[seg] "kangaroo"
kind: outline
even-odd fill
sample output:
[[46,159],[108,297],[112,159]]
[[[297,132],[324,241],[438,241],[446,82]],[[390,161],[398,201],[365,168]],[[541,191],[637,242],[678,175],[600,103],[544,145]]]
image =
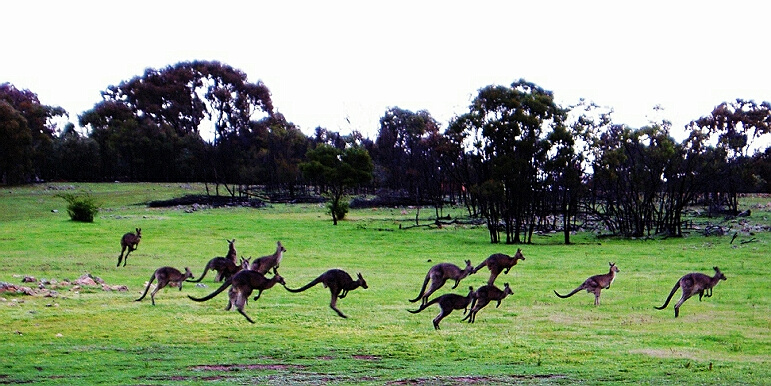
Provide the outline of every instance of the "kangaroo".
[[[141,228],[136,228],[136,233],[129,232],[123,235],[121,239],[121,245],[122,249],[116,267],[119,267],[122,260],[124,268],[129,254],[137,248],[139,243],[141,240]],[[126,254],[124,260],[124,253],[128,248],[128,252]]]
[[600,294],[602,289],[608,289],[615,279],[618,272],[620,272],[615,263],[609,263],[610,269],[609,273],[600,275],[595,275],[588,278],[578,287],[568,294],[566,295],[560,295],[555,289],[554,292],[559,298],[567,298],[582,290],[585,290],[590,293],[593,293],[595,297],[594,305],[599,307],[600,301]]
[[[198,282],[202,281],[206,274],[210,269],[216,271],[215,282],[221,281],[231,276],[242,269],[243,269],[244,260],[242,257],[240,266],[236,263],[237,253],[235,246],[235,239],[231,240],[225,240],[229,243],[228,252],[226,257],[216,257],[211,259],[207,264],[203,273],[198,279],[190,282]],[[248,263],[246,267],[248,269]]]
[[478,272],[482,267],[487,266],[491,273],[487,285],[493,285],[496,278],[503,271],[506,275],[512,267],[517,264],[518,260],[525,260],[525,258],[521,252],[521,249],[517,249],[516,254],[512,257],[502,253],[497,253],[491,255],[476,267],[472,273]]
[[[421,306],[425,306],[430,295],[443,286],[447,280],[451,279],[455,281],[455,285],[451,288],[453,289],[457,288],[461,280],[473,273],[474,269],[469,260],[465,260],[466,265],[465,269],[461,270],[460,267],[450,263],[439,263],[430,268],[426,276],[422,287],[418,296],[414,299],[408,300],[411,302],[415,302],[422,298]],[[429,282],[431,280],[431,285],[428,291],[426,293],[426,288]]]
[[230,286],[229,295],[229,301],[225,310],[229,310],[235,305],[236,309],[251,323],[256,323],[244,312],[244,308],[247,303],[249,297],[256,288],[259,292],[254,298],[255,302],[260,297],[263,291],[271,288],[276,284],[286,285],[285,280],[276,272],[272,278],[268,279],[263,275],[258,272],[249,269],[240,271],[231,278],[225,281],[217,290],[203,298],[195,298],[189,295],[187,296],[192,300],[200,302],[208,300],[216,296]]
[[215,276],[215,282],[226,280],[238,272],[249,268],[249,259],[241,258],[239,265],[234,264],[229,258],[215,257],[208,262],[201,276],[195,280],[186,280],[189,282],[200,282],[205,276],[210,269],[217,272]]
[[464,309],[464,313],[466,312],[474,294],[474,289],[470,285],[468,294],[466,297],[456,294],[445,294],[438,297],[425,304],[422,304],[420,308],[416,310],[407,310],[411,313],[418,313],[425,309],[429,306],[438,303],[440,308],[440,313],[433,320],[433,325],[436,330],[440,329],[439,324],[441,320],[447,316],[454,310]]
[[474,323],[477,312],[493,301],[497,301],[496,308],[500,306],[502,300],[507,296],[514,293],[510,288],[508,283],[504,283],[504,290],[501,290],[493,285],[486,285],[478,288],[472,296],[471,309],[466,316],[461,320],[468,320],[468,323]]
[[350,275],[344,271],[339,269],[330,269],[303,287],[296,289],[291,289],[285,286],[288,291],[295,293],[304,291],[320,283],[329,288],[331,295],[330,307],[341,317],[348,318],[336,306],[337,300],[345,298],[348,292],[359,287],[366,289],[369,288],[361,273],[357,273],[357,279],[355,282]]
[[277,248],[275,253],[271,255],[261,257],[253,261],[250,268],[251,270],[256,271],[264,275],[266,273],[273,267],[274,271],[279,267],[283,254],[286,250],[283,246],[279,240],[277,243]]
[[187,266],[184,274],[175,268],[167,266],[165,266],[156,270],[151,277],[144,292],[141,297],[134,301],[141,301],[147,294],[153,280],[157,280],[157,287],[152,291],[151,296],[152,305],[155,305],[154,298],[155,294],[161,289],[171,283],[179,286],[179,290],[182,291],[182,283],[188,278],[193,278],[193,275]]
[[675,318],[679,316],[679,309],[684,302],[698,293],[700,302],[703,296],[711,297],[713,287],[717,285],[720,280],[727,280],[726,276],[715,266],[713,268],[716,274],[712,277],[701,273],[689,273],[681,277],[674,286],[662,307],[653,307],[660,310],[666,308],[679,286],[682,290],[681,297],[674,307]]

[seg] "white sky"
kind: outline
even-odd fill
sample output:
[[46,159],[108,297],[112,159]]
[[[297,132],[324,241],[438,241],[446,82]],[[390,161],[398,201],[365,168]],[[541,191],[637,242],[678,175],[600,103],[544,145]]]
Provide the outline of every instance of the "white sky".
[[[676,129],[711,112],[715,105],[738,98],[771,101],[768,30],[771,2],[765,1],[446,1],[162,1],[27,1],[4,1],[0,10],[0,80],[37,93],[42,103],[61,106],[70,113],[70,120],[77,125],[77,116],[101,100],[100,91],[143,73],[147,67],[159,68],[190,60],[217,60],[245,72],[253,83],[261,79],[271,91],[275,108],[309,135],[317,125],[345,134],[355,129],[375,140],[379,119],[388,107],[429,111],[445,128],[451,117],[467,112],[469,104],[480,88],[492,84],[508,85],[521,77],[553,92],[563,107],[584,98],[615,109],[614,121],[639,128],[652,120],[669,119]],[[654,113],[655,104],[664,107],[664,112]]]

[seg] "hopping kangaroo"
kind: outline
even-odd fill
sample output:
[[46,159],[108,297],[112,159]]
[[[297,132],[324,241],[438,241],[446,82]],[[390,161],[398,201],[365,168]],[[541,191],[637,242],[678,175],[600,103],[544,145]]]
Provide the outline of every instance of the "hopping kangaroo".
[[471,310],[468,313],[462,320],[468,320],[468,323],[474,323],[477,312],[493,301],[497,301],[496,308],[500,306],[502,300],[507,296],[513,293],[513,292],[510,288],[508,283],[504,283],[504,290],[501,290],[493,285],[486,285],[477,289],[472,296]]
[[440,308],[440,312],[433,320],[433,325],[436,330],[440,329],[439,324],[441,320],[447,316],[454,310],[464,309],[464,313],[466,312],[471,301],[474,293],[473,287],[469,286],[469,294],[465,297],[457,294],[445,294],[438,297],[425,304],[422,304],[420,308],[416,310],[407,310],[411,313],[418,313],[425,309],[429,306],[438,303]]
[[[121,245],[122,249],[116,267],[120,267],[121,261],[123,261],[123,266],[125,266],[127,262],[128,255],[137,248],[139,243],[141,240],[141,228],[136,228],[136,233],[129,232],[123,235],[121,239]],[[128,248],[128,252],[126,254],[124,260],[124,253]]]
[[[452,289],[456,289],[460,281],[473,273],[474,269],[469,260],[465,260],[466,265],[465,269],[461,270],[460,267],[450,263],[439,263],[430,268],[426,276],[419,294],[415,299],[408,300],[411,302],[415,302],[422,298],[421,306],[425,306],[428,301],[429,296],[444,285],[446,281],[451,279],[455,281],[455,283]],[[431,281],[431,285],[428,291],[425,290],[430,280]]]
[[153,280],[157,280],[157,285],[151,294],[151,300],[153,305],[155,306],[154,297],[157,292],[169,284],[172,283],[178,286],[180,291],[182,290],[182,284],[185,279],[194,277],[192,273],[187,266],[184,274],[175,268],[167,266],[165,266],[156,270],[151,277],[144,292],[141,297],[134,301],[141,301],[147,294]]
[[472,273],[478,272],[482,267],[487,266],[491,273],[487,285],[493,285],[496,278],[503,271],[506,275],[512,267],[517,264],[518,260],[525,260],[525,258],[521,252],[521,249],[517,249],[516,254],[512,257],[502,253],[497,253],[491,255],[476,267]]
[[273,267],[274,271],[279,267],[283,254],[286,250],[283,246],[279,240],[277,243],[277,248],[275,253],[271,255],[261,257],[253,261],[250,268],[251,270],[256,271],[264,275]]
[[229,249],[226,257],[216,257],[209,260],[201,276],[196,280],[188,280],[191,282],[200,282],[205,277],[206,273],[210,270],[216,271],[215,282],[218,282],[227,279],[242,269],[246,269],[250,266],[248,260],[241,258],[240,265],[236,263],[236,259],[237,253],[234,245],[235,239],[231,240],[226,240],[229,244]]
[[242,270],[226,281],[216,290],[212,293],[203,298],[195,298],[189,295],[187,296],[192,300],[202,302],[213,298],[230,286],[229,294],[229,301],[225,310],[229,310],[235,305],[236,309],[251,323],[256,323],[244,312],[244,308],[247,303],[249,297],[255,290],[259,290],[258,295],[254,297],[254,301],[258,299],[263,291],[271,288],[276,284],[286,285],[284,279],[276,272],[274,276],[269,279],[258,272],[251,270]]
[[339,269],[330,269],[303,287],[296,289],[292,289],[285,287],[288,291],[296,293],[304,291],[314,286],[320,282],[331,291],[331,297],[330,308],[337,312],[338,315],[344,318],[348,318],[336,306],[337,300],[345,298],[348,292],[359,287],[367,289],[368,287],[366,282],[360,273],[357,273],[357,279],[355,282],[348,273]]
[[701,273],[689,273],[681,277],[675,285],[663,305],[655,308],[661,310],[667,307],[671,299],[679,287],[683,290],[681,297],[674,307],[675,318],[679,316],[679,309],[684,302],[691,297],[698,294],[700,302],[703,296],[707,297],[711,297],[713,287],[717,285],[720,280],[727,280],[726,276],[715,266],[713,268],[716,274],[712,277]]
[[566,295],[560,295],[555,289],[554,292],[559,298],[567,298],[582,290],[585,290],[590,293],[593,293],[595,297],[594,305],[597,306],[600,304],[600,294],[602,289],[608,289],[615,279],[619,270],[615,264],[616,263],[609,263],[610,267],[609,273],[601,275],[595,275],[588,278],[578,287],[568,294]]

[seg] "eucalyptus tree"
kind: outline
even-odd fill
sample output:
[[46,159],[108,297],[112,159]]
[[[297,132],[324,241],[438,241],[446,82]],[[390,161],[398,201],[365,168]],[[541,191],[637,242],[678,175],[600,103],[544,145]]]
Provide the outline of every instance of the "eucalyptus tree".
[[47,169],[46,161],[53,150],[53,143],[57,130],[55,119],[67,115],[66,111],[60,107],[40,104],[37,94],[29,90],[20,90],[10,83],[0,83],[0,178],[4,183],[15,184],[31,181],[39,177],[44,177]]
[[322,191],[327,191],[331,200],[329,207],[334,225],[345,216],[349,207],[341,201],[348,189],[370,182],[372,178],[373,164],[369,153],[361,147],[353,146],[340,149],[327,144],[321,144],[307,152],[307,162],[301,163],[300,168],[306,179],[319,186]]
[[753,173],[747,168],[753,147],[754,142],[760,138],[771,134],[771,103],[765,102],[759,103],[738,99],[731,103],[724,102],[714,108],[710,114],[693,121],[688,126],[691,130],[709,138],[714,145],[719,154],[723,156],[724,167],[720,168],[720,175],[717,179],[718,183],[710,185],[710,190],[703,192],[708,199],[711,209],[718,209],[725,206],[730,213],[738,213],[738,195],[740,191],[748,189],[746,180]]
[[[524,80],[518,80],[509,87],[492,85],[481,89],[471,105],[469,113],[460,118],[473,133],[469,133],[469,138],[477,137],[473,142],[481,149],[482,161],[489,170],[490,181],[484,191],[498,191],[503,194],[500,214],[506,234],[506,243],[531,242],[538,216],[542,214],[542,198],[545,191],[544,170],[551,146],[545,135],[554,128],[562,125],[566,117],[566,110],[556,104],[552,93]],[[491,232],[497,231],[498,225],[489,220],[492,214],[488,213],[488,227],[496,227]],[[486,205],[488,211],[499,205]],[[500,188],[488,189],[499,184]]]
[[[243,146],[236,146],[240,136],[247,137],[252,122],[274,115],[269,89],[261,82],[251,83],[244,72],[215,61],[182,62],[162,69],[147,69],[143,75],[107,88],[102,94],[103,100],[80,116],[81,125],[88,128],[102,150],[104,169],[113,178],[149,179],[153,180],[176,179],[187,172],[178,169],[193,155],[203,154],[195,168],[199,178],[226,181],[237,181],[241,178],[237,167],[245,162],[239,158]],[[203,135],[211,135],[212,143],[204,144]]]

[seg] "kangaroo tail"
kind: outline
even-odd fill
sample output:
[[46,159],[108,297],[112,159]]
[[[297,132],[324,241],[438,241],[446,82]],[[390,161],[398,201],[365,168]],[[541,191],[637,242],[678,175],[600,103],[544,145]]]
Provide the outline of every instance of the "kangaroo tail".
[[406,310],[411,313],[416,314],[427,308],[432,305],[438,302],[439,298],[438,296],[437,298],[435,298],[425,304],[421,305],[419,309],[415,310]]
[[223,291],[233,283],[229,277],[217,290],[203,298],[195,298],[189,295],[188,296],[191,300],[199,302],[201,302],[209,300],[213,298]]
[[487,265],[487,261],[485,260],[477,266],[475,267],[471,273],[473,274],[477,273],[480,269]]
[[558,297],[562,298],[566,298],[570,297],[583,289],[583,286],[579,286],[579,287],[573,290],[573,291],[566,295],[562,295],[556,292],[556,290],[554,290],[554,292]]
[[198,279],[194,280],[185,280],[188,282],[192,282],[196,283],[202,281],[202,280],[209,270],[210,268],[209,263],[205,268],[205,269]]
[[660,307],[653,307],[656,309],[660,310],[665,309],[668,305],[673,296],[677,290],[679,286],[680,282],[678,281],[674,286],[666,300],[664,304]]
[[292,289],[288,287],[285,286],[286,290],[290,292],[296,293],[304,291],[314,286],[320,282],[321,278],[319,277],[306,285],[300,288],[296,289]]
[[[417,297],[414,299],[409,300],[410,302],[414,302],[418,301],[422,297],[425,292],[425,290],[430,279],[430,275],[428,274],[427,274],[424,281],[421,289]],[[423,308],[424,307],[420,308],[423,309]]]
[[144,292],[141,297],[135,300],[136,301],[141,301],[147,294],[151,285],[155,278],[155,273],[153,273],[146,287]]

